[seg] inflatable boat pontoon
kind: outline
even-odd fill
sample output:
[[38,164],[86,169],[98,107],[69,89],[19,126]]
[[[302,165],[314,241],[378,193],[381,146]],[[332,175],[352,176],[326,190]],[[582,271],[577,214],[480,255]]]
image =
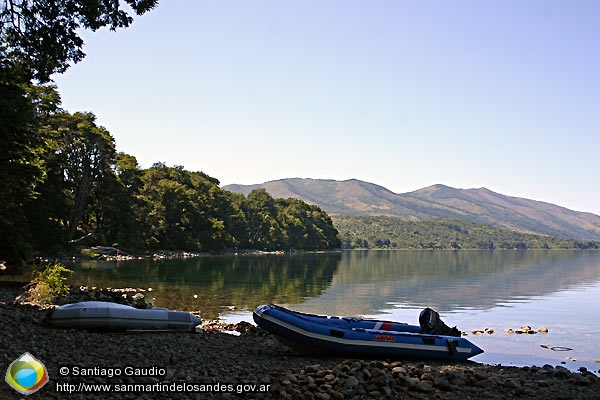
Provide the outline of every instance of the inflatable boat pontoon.
[[398,322],[361,319],[350,317],[330,317],[300,313],[270,304],[257,307],[254,312],[253,317],[258,326],[275,335],[284,345],[301,351],[336,354],[350,356],[397,358],[414,358],[448,360],[466,360],[484,351],[463,337],[456,328],[451,329],[458,336],[424,333],[422,327]]
[[172,311],[165,308],[159,308],[139,309],[131,306],[108,302],[96,301],[87,301],[63,305],[49,312],[44,320],[54,327],[67,328],[96,329],[127,330],[178,330],[191,331],[201,323],[200,319],[188,312]]

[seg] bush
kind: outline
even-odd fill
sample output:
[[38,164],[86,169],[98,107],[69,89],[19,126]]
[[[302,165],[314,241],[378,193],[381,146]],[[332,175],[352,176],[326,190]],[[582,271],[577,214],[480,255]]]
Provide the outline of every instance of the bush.
[[43,271],[33,271],[29,292],[29,301],[30,301],[36,304],[50,304],[56,299],[65,296],[69,294],[69,285],[65,282],[67,278],[64,274],[73,272],[64,266],[58,263],[47,265]]

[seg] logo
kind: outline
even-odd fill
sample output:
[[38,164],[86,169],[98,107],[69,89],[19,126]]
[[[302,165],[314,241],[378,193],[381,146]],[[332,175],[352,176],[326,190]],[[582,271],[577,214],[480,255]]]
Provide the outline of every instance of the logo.
[[45,385],[49,379],[45,366],[30,354],[27,352],[11,363],[6,372],[6,381],[12,388],[21,393],[27,395],[35,392]]
[[394,336],[386,335],[375,335],[374,338],[375,341],[379,341],[394,342],[396,340]]

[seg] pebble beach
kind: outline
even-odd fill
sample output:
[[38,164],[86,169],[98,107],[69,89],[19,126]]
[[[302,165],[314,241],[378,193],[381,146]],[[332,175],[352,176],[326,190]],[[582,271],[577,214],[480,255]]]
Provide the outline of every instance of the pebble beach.
[[81,330],[52,328],[42,322],[49,308],[14,302],[24,290],[20,285],[0,284],[0,316],[3,328],[0,334],[0,365],[4,374],[10,364],[26,351],[45,365],[50,380],[39,391],[26,396],[15,391],[5,381],[0,387],[0,399],[60,399],[64,398],[83,399],[246,399],[315,399],[326,400],[391,398],[430,399],[496,399],[517,398],[540,399],[600,399],[600,380],[592,371],[582,370],[573,373],[563,366],[544,365],[524,367],[492,366],[472,362],[450,363],[423,360],[349,359],[337,357],[300,354],[283,346],[270,334],[248,323],[229,325],[213,321],[205,321],[193,332],[97,332]]

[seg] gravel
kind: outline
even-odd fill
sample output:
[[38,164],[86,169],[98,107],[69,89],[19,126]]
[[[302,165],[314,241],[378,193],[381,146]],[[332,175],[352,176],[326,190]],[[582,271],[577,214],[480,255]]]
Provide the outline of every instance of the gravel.
[[[0,365],[3,374],[13,361],[27,351],[46,366],[50,381],[36,393],[26,396],[17,393],[6,382],[0,385],[0,399],[58,399],[63,398],[84,399],[220,399],[241,398],[268,399],[272,398],[332,400],[385,398],[494,399],[518,398],[539,399],[600,399],[600,378],[586,370],[574,373],[561,366],[508,367],[483,365],[472,362],[457,363],[411,360],[350,359],[301,355],[283,346],[270,334],[245,322],[231,325],[206,320],[195,332],[98,332],[51,328],[41,322],[48,310],[37,306],[14,303],[14,299],[23,292],[20,288],[3,285],[0,289],[0,315],[3,329],[0,333]],[[61,376],[60,369],[69,368],[69,376]],[[107,386],[88,387],[80,385],[112,385],[109,393]],[[67,389],[77,391],[68,394]]]

